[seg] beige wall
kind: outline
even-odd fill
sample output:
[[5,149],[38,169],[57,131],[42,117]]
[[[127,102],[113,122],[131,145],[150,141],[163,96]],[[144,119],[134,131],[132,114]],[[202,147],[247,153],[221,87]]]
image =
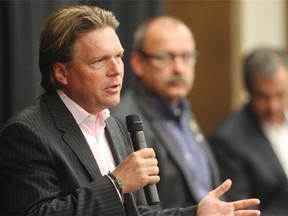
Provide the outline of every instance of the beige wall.
[[203,1],[199,0],[173,0],[166,0],[166,13],[180,18],[189,25],[193,32],[195,37],[198,49],[201,55],[197,63],[195,83],[192,91],[189,96],[194,111],[205,134],[207,135],[227,116],[241,105],[245,97],[242,85],[241,74],[241,67],[242,55],[258,45],[268,44],[285,47],[287,42],[287,17],[286,13],[287,5],[286,0],[207,0]]
[[287,38],[286,31],[287,22],[286,15],[286,0],[242,0],[241,9],[241,24],[240,28],[242,29],[241,37],[242,35],[242,47],[241,51],[245,52],[250,50],[258,46],[265,45],[270,45],[280,47],[286,47]]

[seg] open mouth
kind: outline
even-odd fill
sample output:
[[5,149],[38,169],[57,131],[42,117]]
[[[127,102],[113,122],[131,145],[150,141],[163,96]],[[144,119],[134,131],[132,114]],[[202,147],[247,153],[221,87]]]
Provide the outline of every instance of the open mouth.
[[121,87],[121,85],[117,83],[116,83],[112,85],[111,85],[106,88],[105,89],[106,92],[114,93],[118,93],[120,91]]

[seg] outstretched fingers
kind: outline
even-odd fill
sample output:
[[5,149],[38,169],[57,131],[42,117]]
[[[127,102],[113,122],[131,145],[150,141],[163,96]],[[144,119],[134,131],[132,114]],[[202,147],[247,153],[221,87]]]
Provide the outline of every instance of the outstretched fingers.
[[262,213],[258,210],[241,210],[237,211],[233,214],[236,216],[260,216],[261,214]]
[[[258,210],[252,209],[248,209],[251,208],[251,207],[259,205],[260,201],[259,199],[252,198],[250,199],[245,199],[237,201],[231,202],[229,203],[233,205],[235,216],[258,216],[262,213]],[[220,186],[210,192],[210,195],[217,199],[227,192],[230,188],[232,184],[232,181],[229,179],[225,180]]]
[[252,199],[245,199],[237,201],[235,201],[233,202],[234,208],[235,209],[243,209],[248,207],[253,206],[260,204],[260,200],[255,198],[250,198]]
[[243,210],[241,209],[246,209],[250,207],[258,205],[260,202],[260,200],[258,199],[252,198],[250,199],[244,199],[239,201],[235,201],[231,203],[233,204],[235,211],[236,209],[235,214],[237,216],[248,216],[246,215],[253,216],[258,216],[260,215],[260,211],[258,210]]

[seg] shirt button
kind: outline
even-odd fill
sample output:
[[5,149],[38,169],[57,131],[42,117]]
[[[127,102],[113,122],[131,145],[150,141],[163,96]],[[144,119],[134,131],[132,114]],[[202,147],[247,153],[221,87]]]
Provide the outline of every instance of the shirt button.
[[185,155],[185,159],[188,161],[191,161],[192,159],[192,155],[190,153],[186,153]]
[[202,134],[201,133],[197,133],[195,137],[195,138],[197,141],[198,142],[203,142],[204,140],[204,138]]

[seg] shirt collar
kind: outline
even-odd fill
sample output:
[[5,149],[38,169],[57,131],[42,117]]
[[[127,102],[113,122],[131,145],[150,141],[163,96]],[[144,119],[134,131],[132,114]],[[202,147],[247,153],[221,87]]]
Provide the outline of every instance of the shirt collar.
[[[64,103],[73,116],[76,121],[78,125],[82,122],[88,117],[92,115],[67,96],[63,91],[59,90],[57,90],[57,92],[61,99]],[[98,113],[96,117],[96,118],[99,117],[103,122],[110,116],[110,112],[108,109],[104,109],[104,110]]]

